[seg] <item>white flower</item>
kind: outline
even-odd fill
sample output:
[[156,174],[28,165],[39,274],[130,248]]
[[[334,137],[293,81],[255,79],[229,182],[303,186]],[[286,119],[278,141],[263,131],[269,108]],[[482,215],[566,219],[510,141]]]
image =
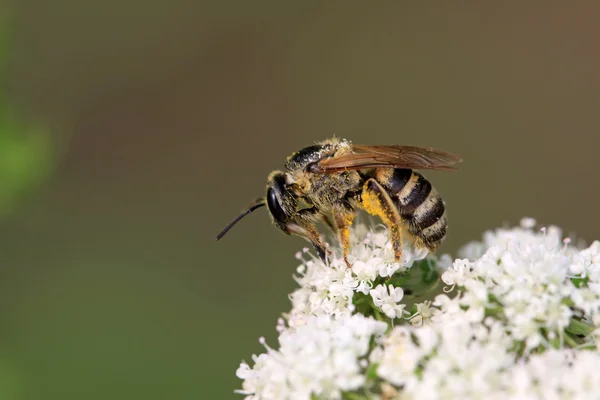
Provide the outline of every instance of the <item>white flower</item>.
[[532,355],[527,362],[522,362],[505,373],[505,380],[514,384],[509,388],[511,398],[518,399],[524,398],[543,399],[588,399],[597,398],[597,394],[600,393],[600,381],[597,374],[600,369],[600,353],[591,351],[565,350],[557,350],[553,349],[540,354]]
[[[428,253],[427,249],[415,249],[408,240],[404,241],[402,260],[398,263],[394,261],[394,252],[386,230],[380,227],[376,230],[370,231],[362,224],[354,224],[351,233],[352,240],[349,257],[352,267],[348,268],[341,255],[341,251],[335,251],[332,259],[326,264],[319,259],[309,254],[305,251],[297,253],[297,258],[303,262],[297,269],[298,275],[296,279],[300,287],[289,296],[292,302],[291,315],[303,314],[308,315],[347,315],[352,313],[351,308],[355,293],[369,294],[374,286],[374,281],[380,277],[388,277],[397,272],[407,271],[415,261],[425,258]],[[394,303],[386,306],[384,312],[391,315],[402,314],[399,306]],[[397,290],[393,295],[398,295]]]
[[379,364],[377,374],[384,380],[402,388],[399,393],[402,398],[417,399],[459,398],[512,399],[588,399],[591,394],[600,393],[600,381],[597,377],[597,372],[600,368],[600,352],[567,349],[551,350],[517,361],[517,354],[512,352],[512,341],[500,321],[488,319],[482,324],[472,321],[464,310],[459,309],[443,323],[419,327],[395,327],[388,337],[380,339],[381,347],[372,353],[378,356],[371,361]]
[[[523,219],[521,228],[503,229],[485,233],[482,245],[484,251],[476,260],[459,259],[442,274],[442,280],[448,285],[460,287],[459,304],[467,309],[467,315],[474,321],[482,321],[487,312],[495,313],[498,319],[506,319],[506,330],[516,340],[525,342],[527,349],[548,345],[546,341],[556,337],[561,338],[564,330],[569,324],[574,312],[568,304],[575,304],[582,315],[589,318],[600,310],[600,292],[596,292],[595,283],[591,277],[597,265],[600,271],[600,241],[581,252],[569,246],[569,240],[562,241],[560,230],[554,226],[534,232],[535,220]],[[590,282],[587,287],[576,287],[570,280],[577,277],[574,272],[587,276]]]
[[411,337],[411,333],[409,329],[405,327],[396,327],[387,338],[383,339],[383,349],[379,360],[379,366],[377,372],[379,376],[387,380],[394,385],[404,385],[416,379],[415,372],[419,362],[427,353],[414,343]]
[[237,376],[244,380],[242,394],[248,395],[247,399],[310,399],[314,396],[330,399],[341,399],[341,392],[360,388],[366,380],[365,373],[361,361],[367,359],[371,337],[383,334],[388,326],[384,323],[359,315],[336,318],[326,315],[307,317],[306,324],[285,330],[279,336],[280,349],[276,350],[267,347],[267,352],[253,358],[255,363],[252,368],[243,362],[237,372]]
[[600,282],[600,241],[594,241],[592,245],[582,251],[573,258],[573,263],[570,267],[573,274],[589,277],[590,281],[595,282]]
[[460,303],[452,299],[445,294],[437,295],[433,303],[434,306],[440,307],[442,313],[438,314],[438,317],[441,317],[443,315],[452,315],[460,311]]
[[493,323],[488,327],[472,322],[464,310],[460,310],[442,324],[435,323],[417,328],[396,327],[388,338],[382,340],[382,351],[377,372],[380,377],[396,385],[403,387],[401,394],[407,398],[487,398],[486,394],[505,390],[502,382],[497,379],[499,374],[514,362],[514,356],[509,353],[511,342],[498,322]]
[[422,325],[431,323],[431,320],[440,314],[440,310],[431,306],[433,301],[424,301],[426,302],[416,304],[417,312],[409,318],[412,325],[417,327]]
[[378,307],[385,313],[387,317],[393,319],[403,317],[405,304],[397,304],[402,300],[404,293],[402,288],[389,285],[387,288],[381,284],[374,289],[370,290],[370,294],[373,299],[374,304]]
[[[434,300],[416,303],[416,313],[405,319],[404,290],[398,282],[411,282],[395,275],[388,284],[379,283],[396,272],[404,272],[427,253],[405,247],[402,262],[394,263],[392,247],[384,230],[369,231],[360,223],[354,227],[350,258],[353,267],[348,268],[336,248],[334,257],[326,264],[304,251],[297,256],[302,260],[296,279],[300,287],[291,294],[292,311],[277,322],[280,346],[253,358],[253,366],[242,363],[236,373],[243,381],[241,393],[249,400],[270,399],[338,399],[356,394],[361,398],[379,398],[382,394],[404,399],[584,399],[600,397],[600,380],[597,376],[600,369],[600,241],[584,249],[574,248],[555,226],[535,231],[536,221],[523,218],[520,227],[486,232],[481,242],[474,242],[463,248],[462,258],[451,262],[448,257],[440,257],[438,264],[447,287]],[[359,312],[374,315],[388,323],[363,316]]]
[[460,304],[464,306],[468,307],[466,314],[471,321],[483,321],[485,308],[488,304],[488,291],[484,283],[478,280],[469,280],[464,283],[465,289],[465,293],[460,299]]
[[374,267],[373,263],[367,263],[363,261],[356,260],[352,266],[353,276],[348,277],[349,281],[355,282],[355,291],[360,292],[364,294],[368,294],[372,286],[372,282],[377,278],[378,273],[378,269]]
[[463,286],[466,281],[474,276],[471,265],[470,261],[467,259],[460,260],[456,260],[442,275],[442,280],[448,285],[454,285]]

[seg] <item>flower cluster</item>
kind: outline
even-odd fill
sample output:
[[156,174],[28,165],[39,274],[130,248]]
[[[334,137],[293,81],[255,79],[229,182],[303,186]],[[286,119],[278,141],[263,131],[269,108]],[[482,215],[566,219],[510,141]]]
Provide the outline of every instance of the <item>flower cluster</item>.
[[428,253],[427,249],[415,249],[408,243],[404,243],[401,262],[394,262],[394,253],[386,231],[382,228],[369,231],[364,225],[358,224],[353,228],[351,250],[348,259],[352,266],[348,268],[339,251],[334,253],[333,258],[326,264],[312,255],[305,249],[297,254],[297,258],[303,262],[297,269],[298,275],[295,279],[301,287],[291,294],[292,308],[291,313],[292,319],[298,315],[331,315],[338,316],[351,313],[355,294],[369,295],[376,307],[390,318],[400,317],[404,316],[404,304],[399,304],[403,297],[403,289],[386,283],[386,279],[395,274],[406,272],[416,261],[424,259]]
[[[242,363],[237,375],[244,380],[242,393],[250,399],[368,399],[375,398],[394,399],[462,399],[477,398],[504,399],[593,398],[600,390],[600,380],[595,376],[600,367],[600,241],[582,250],[572,246],[569,240],[563,240],[559,228],[552,227],[535,230],[535,221],[524,218],[520,227],[486,232],[482,242],[470,243],[461,250],[459,259],[426,257],[426,252],[405,247],[403,260],[396,264],[384,229],[369,231],[362,225],[354,227],[350,269],[336,256],[326,264],[304,252],[298,255],[302,261],[296,279],[300,287],[291,295],[292,309],[279,324],[279,348],[254,357],[254,367]],[[408,305],[403,294],[428,287],[439,278],[448,286],[432,300]]]
[[280,350],[274,350],[265,345],[268,352],[253,357],[255,367],[251,368],[243,362],[237,372],[238,377],[244,379],[243,389],[240,393],[250,395],[248,399],[310,399],[312,395],[324,398],[340,398],[342,390],[357,390],[367,382],[364,369],[372,337],[385,333],[387,324],[357,314],[334,318],[327,316],[309,316],[295,327],[283,330],[279,338]]
[[442,275],[442,280],[448,285],[459,287],[460,294],[452,300],[467,310],[472,321],[482,321],[487,314],[503,322],[506,330],[513,340],[524,344],[524,351],[528,352],[540,346],[547,347],[551,341],[569,341],[573,345],[579,339],[573,330],[583,322],[592,324],[600,313],[600,262],[600,241],[582,251],[570,246],[570,240],[561,240],[561,232],[556,226],[533,232],[530,219],[525,219],[518,229],[501,229],[485,234],[483,247],[487,250],[480,257],[473,250],[481,245],[468,245],[462,252],[471,258],[458,259]]
[[595,398],[600,391],[600,382],[597,371],[600,366],[600,352],[562,348],[550,348],[543,352],[521,357],[515,350],[514,343],[501,322],[489,317],[481,324],[471,321],[464,311],[458,311],[451,317],[446,317],[434,324],[416,329],[409,326],[395,327],[371,353],[370,360],[377,368],[377,375],[392,385],[396,394],[403,399],[524,399],[580,399]]
[[499,322],[488,320],[489,326],[473,324],[465,314],[445,319],[444,323],[425,326],[416,329],[404,326],[395,327],[383,341],[382,346],[374,349],[371,355],[371,361],[379,363],[377,374],[388,382],[403,389],[403,395],[407,398],[435,398],[442,392],[446,398],[484,398],[493,393],[506,394],[504,381],[498,380],[499,374],[514,363],[514,355],[510,353],[510,341]]

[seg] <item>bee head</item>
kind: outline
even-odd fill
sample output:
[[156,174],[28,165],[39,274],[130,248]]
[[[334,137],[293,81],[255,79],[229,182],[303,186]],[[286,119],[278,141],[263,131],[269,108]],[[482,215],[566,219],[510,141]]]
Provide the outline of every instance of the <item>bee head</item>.
[[217,235],[216,239],[219,240],[237,223],[246,216],[258,208],[263,206],[267,206],[273,223],[284,232],[290,234],[290,228],[293,228],[293,224],[290,224],[292,217],[296,211],[298,200],[286,182],[285,174],[280,171],[274,171],[269,176],[268,180],[266,197],[258,199],[231,222]]
[[289,233],[286,227],[296,211],[298,202],[294,194],[290,191],[286,181],[285,174],[279,171],[275,171],[268,177],[266,200],[266,204],[274,224],[286,233]]

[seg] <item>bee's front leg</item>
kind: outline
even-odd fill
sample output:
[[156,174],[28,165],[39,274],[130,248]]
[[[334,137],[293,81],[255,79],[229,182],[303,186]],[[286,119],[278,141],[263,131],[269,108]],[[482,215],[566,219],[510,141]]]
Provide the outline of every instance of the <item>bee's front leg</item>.
[[288,232],[302,237],[308,240],[312,244],[321,260],[325,263],[327,262],[327,256],[332,253],[327,248],[323,240],[321,235],[316,228],[315,221],[319,219],[320,215],[315,208],[309,208],[307,209],[303,209],[299,211],[292,217],[292,221],[286,226]]
[[347,258],[349,252],[350,244],[349,240],[350,232],[349,228],[355,217],[355,213],[349,204],[338,203],[333,206],[332,214],[333,215],[339,242],[343,250],[343,254],[344,260],[348,268],[352,267]]

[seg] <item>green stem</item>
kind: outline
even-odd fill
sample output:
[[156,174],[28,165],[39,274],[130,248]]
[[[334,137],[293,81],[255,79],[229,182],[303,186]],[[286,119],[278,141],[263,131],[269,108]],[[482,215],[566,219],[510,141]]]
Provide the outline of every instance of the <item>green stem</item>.
[[384,321],[381,316],[381,314],[374,304],[372,304],[372,309],[375,316],[377,320],[382,321]]

